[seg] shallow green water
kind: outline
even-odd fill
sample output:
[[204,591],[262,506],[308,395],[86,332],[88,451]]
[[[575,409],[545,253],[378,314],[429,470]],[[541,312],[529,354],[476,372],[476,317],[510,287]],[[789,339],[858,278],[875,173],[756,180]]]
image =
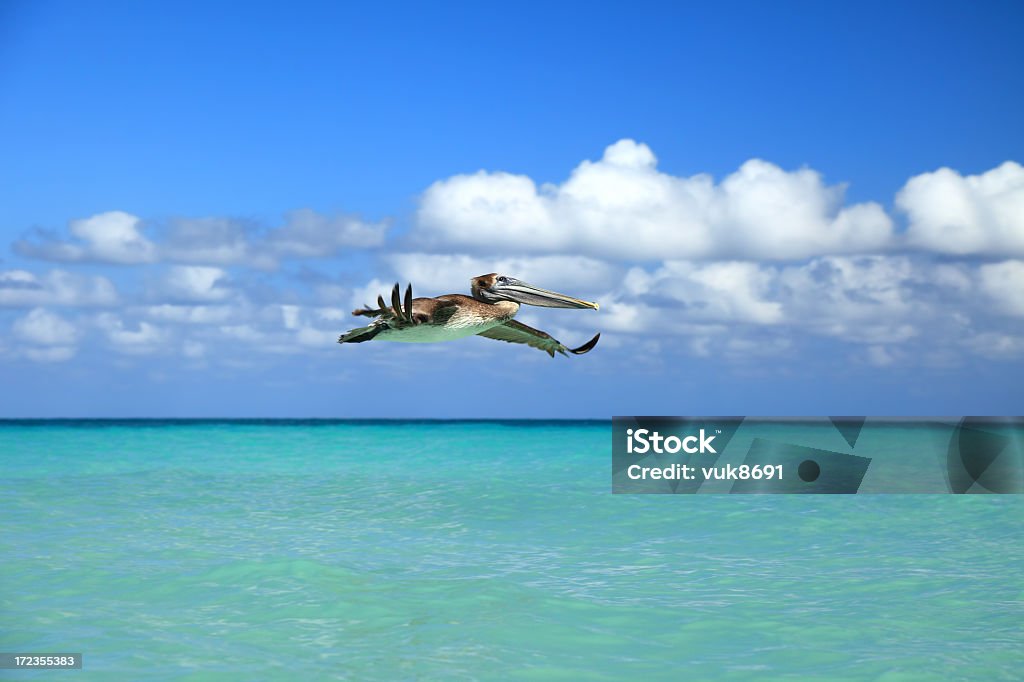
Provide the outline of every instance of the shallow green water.
[[1024,496],[653,496],[610,495],[610,427],[606,424],[392,423],[336,424],[175,423],[156,424],[0,426],[0,651],[82,651],[84,670],[41,673],[0,671],[2,679],[261,679],[424,679],[1019,680],[1024,661]]

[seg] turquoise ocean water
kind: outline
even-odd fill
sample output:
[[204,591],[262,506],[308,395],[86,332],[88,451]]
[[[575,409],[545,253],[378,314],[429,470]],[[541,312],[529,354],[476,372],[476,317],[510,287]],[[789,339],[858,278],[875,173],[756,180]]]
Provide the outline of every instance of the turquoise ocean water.
[[610,494],[610,426],[606,423],[53,422],[0,424],[0,651],[83,652],[84,670],[43,672],[0,671],[0,679],[95,680],[542,679],[592,680],[1024,680],[1024,496],[882,495],[830,496],[679,496]]

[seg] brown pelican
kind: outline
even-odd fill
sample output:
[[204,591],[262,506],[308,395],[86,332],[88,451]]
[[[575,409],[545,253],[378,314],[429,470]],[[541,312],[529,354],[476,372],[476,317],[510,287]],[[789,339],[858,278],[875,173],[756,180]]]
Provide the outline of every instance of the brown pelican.
[[378,308],[364,307],[353,311],[354,316],[378,317],[371,325],[351,330],[339,337],[338,343],[359,343],[373,339],[421,343],[445,341],[475,335],[515,343],[523,343],[547,352],[553,358],[555,353],[585,354],[597,344],[600,333],[578,348],[570,349],[543,331],[532,328],[513,319],[522,304],[556,308],[599,309],[598,304],[542,289],[507,276],[493,273],[471,279],[472,297],[459,294],[449,294],[431,298],[412,298],[411,283],[404,293],[404,305],[397,282],[391,293],[391,304],[387,305],[382,296],[378,296]]

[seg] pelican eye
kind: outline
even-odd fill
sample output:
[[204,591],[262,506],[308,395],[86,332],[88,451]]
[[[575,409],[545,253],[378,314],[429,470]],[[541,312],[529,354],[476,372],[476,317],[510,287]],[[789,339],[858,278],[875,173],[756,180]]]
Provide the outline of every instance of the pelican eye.
[[503,284],[507,284],[508,282],[508,278],[504,276],[502,276],[497,278],[497,282]]

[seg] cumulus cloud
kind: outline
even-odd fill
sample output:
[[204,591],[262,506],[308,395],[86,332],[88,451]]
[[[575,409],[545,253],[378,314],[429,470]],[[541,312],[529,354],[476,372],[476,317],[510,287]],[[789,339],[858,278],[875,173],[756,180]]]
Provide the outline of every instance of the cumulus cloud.
[[[905,257],[864,256],[860,257],[827,257],[813,260],[803,265],[785,267],[778,272],[779,294],[786,300],[787,314],[821,332],[854,340],[878,342],[891,338],[909,338],[914,332],[908,321],[930,310],[928,297],[942,299],[935,282],[930,276],[927,263],[916,263]],[[918,282],[931,283],[932,291],[912,291]]]
[[61,270],[50,271],[40,276],[25,270],[14,270],[0,271],[0,306],[15,307],[26,307],[56,305],[76,306],[83,305],[110,305],[118,301],[117,293],[112,283],[106,278],[99,276],[85,276]]
[[173,266],[160,281],[158,296],[168,296],[174,300],[195,301],[221,301],[227,298],[231,293],[230,289],[224,284],[228,274],[223,269],[209,266]]
[[880,344],[906,341],[917,335],[921,326],[932,326],[936,317],[944,314],[941,301],[949,296],[930,278],[927,263],[915,263],[904,257],[831,257],[815,260],[803,266],[786,268],[780,272],[780,290],[786,301],[787,314],[812,332],[837,337],[850,342]]
[[51,235],[39,234],[40,241],[23,240],[15,243],[15,250],[24,255],[58,261],[91,261],[121,264],[136,264],[153,262],[156,258],[156,246],[140,232],[141,220],[137,217],[121,211],[110,211],[70,222],[69,231],[75,241],[61,240]]
[[669,299],[682,305],[675,305],[678,315],[697,320],[722,320],[768,324],[780,322],[783,316],[781,303],[769,299],[770,290],[776,273],[772,268],[764,268],[753,263],[733,262],[703,264],[686,261],[667,261],[663,266],[650,273],[640,268],[632,269],[624,283],[631,297],[647,297]]
[[973,254],[1024,254],[1024,167],[1014,162],[1007,162],[982,174],[963,176],[948,167],[911,178],[896,196],[896,206],[908,215],[907,239],[911,245],[936,252],[962,255]]
[[15,335],[21,339],[30,343],[40,345],[70,345],[74,343],[77,337],[76,328],[59,316],[41,308],[36,308],[14,322],[13,329]]
[[76,354],[77,349],[78,329],[58,315],[41,308],[35,308],[25,315],[15,320],[12,326],[13,336],[22,343],[21,354],[33,361],[45,363],[67,361]]
[[997,305],[1003,311],[1012,315],[1024,316],[1024,262],[1017,260],[1011,260],[998,263],[982,265],[979,269],[979,277],[981,288]]
[[507,250],[530,253],[563,251],[613,259],[652,260],[702,258],[799,259],[821,254],[875,251],[888,248],[892,235],[892,221],[875,202],[843,206],[843,186],[826,186],[818,173],[807,168],[788,172],[767,161],[752,159],[717,185],[710,176],[677,177],[658,171],[656,158],[648,146],[626,139],[609,146],[599,162],[583,161],[563,184],[537,186],[530,177],[499,172],[460,175],[436,182],[420,198],[417,236],[424,244],[486,251]]

